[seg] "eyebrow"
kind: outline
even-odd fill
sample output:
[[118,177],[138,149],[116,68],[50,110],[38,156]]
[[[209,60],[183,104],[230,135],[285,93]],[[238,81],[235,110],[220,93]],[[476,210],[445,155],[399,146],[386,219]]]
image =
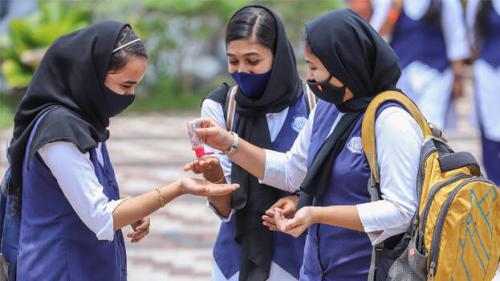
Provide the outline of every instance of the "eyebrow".
[[125,84],[134,85],[138,83],[136,81],[128,80],[124,82],[121,84]]
[[[243,54],[243,56],[250,56],[254,55],[261,56],[259,53],[255,52],[251,52]],[[230,56],[235,56],[237,55],[227,52],[227,55]]]

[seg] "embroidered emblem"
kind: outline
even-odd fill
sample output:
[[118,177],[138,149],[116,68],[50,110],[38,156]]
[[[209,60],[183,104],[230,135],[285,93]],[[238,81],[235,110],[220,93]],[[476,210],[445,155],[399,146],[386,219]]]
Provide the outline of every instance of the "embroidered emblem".
[[298,133],[300,132],[306,123],[307,122],[307,118],[300,116],[296,117],[294,117],[294,121],[292,123],[292,129]]
[[363,150],[361,137],[354,137],[352,138],[351,138],[347,145],[347,147],[352,153],[359,154],[363,153]]

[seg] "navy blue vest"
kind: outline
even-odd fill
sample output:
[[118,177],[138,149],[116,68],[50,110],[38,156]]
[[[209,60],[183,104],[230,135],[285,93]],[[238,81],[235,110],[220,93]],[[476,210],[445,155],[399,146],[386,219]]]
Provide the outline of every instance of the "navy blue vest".
[[[304,260],[300,275],[300,281],[315,281],[319,280],[340,281],[352,281],[367,280],[371,261],[372,246],[368,236],[364,233],[324,224],[316,224],[309,227],[304,253]],[[332,167],[330,182],[324,194],[313,199],[313,206],[347,205],[355,205],[370,202],[371,198],[368,189],[370,170],[368,162],[363,151],[361,138],[362,116],[356,124],[348,139],[344,148],[339,154]],[[308,153],[308,169],[311,165],[315,155],[328,136],[336,119],[339,115],[337,108],[332,104],[322,101],[317,104],[315,115],[310,146]],[[401,108],[397,103],[389,102],[382,105],[377,112],[376,117],[386,108],[394,106]]]
[[[82,280],[123,281],[127,279],[126,255],[124,241],[121,231],[116,231],[113,241],[98,240],[95,233],[90,230],[80,219],[64,195],[56,180],[40,157],[36,155],[28,164],[25,158],[23,173],[23,185],[20,235],[17,274],[17,280],[27,281]],[[119,199],[119,190],[105,144],[103,144],[103,150],[104,166],[99,163],[95,150],[90,150],[90,159],[94,166],[96,175],[103,187],[104,194],[111,200]],[[31,139],[36,128],[32,132],[27,148],[31,145]]]
[[[222,223],[215,243],[213,254],[218,267],[224,275],[228,279],[238,271],[240,266],[240,246],[234,241],[236,231],[235,216],[228,222]],[[305,239],[305,235],[296,239],[289,235],[279,232],[273,232],[274,238],[274,243],[273,262],[298,279],[300,269],[302,262]],[[272,145],[273,150],[281,152],[285,152],[290,149],[308,117],[307,104],[302,96],[293,106],[289,107],[288,114],[278,135]],[[289,193],[281,192],[283,197],[290,195]]]
[[399,57],[400,65],[403,69],[414,61],[419,61],[441,72],[448,68],[449,64],[447,57],[445,40],[440,26],[434,26],[427,23],[422,20],[414,20],[407,16],[403,10],[394,28],[391,42],[391,46]]
[[489,13],[488,18],[486,24],[485,31],[484,42],[480,52],[480,58],[484,59],[486,62],[496,68],[500,66],[500,16],[493,7]]
[[[368,236],[364,233],[328,225],[315,224],[309,228],[304,253],[304,260],[300,280],[327,280],[358,281],[367,279],[371,258],[372,247]],[[344,148],[339,154],[332,167],[332,174],[329,186],[325,189],[326,193],[313,200],[313,206],[346,205],[354,205],[369,202],[370,198],[368,191],[368,181],[370,173],[370,168],[362,150],[361,137],[361,128],[362,118],[360,118],[350,135]],[[311,138],[311,143],[308,155],[308,169],[312,164],[312,160],[320,147],[327,137],[339,113],[334,105],[320,100],[316,108],[314,123]]]

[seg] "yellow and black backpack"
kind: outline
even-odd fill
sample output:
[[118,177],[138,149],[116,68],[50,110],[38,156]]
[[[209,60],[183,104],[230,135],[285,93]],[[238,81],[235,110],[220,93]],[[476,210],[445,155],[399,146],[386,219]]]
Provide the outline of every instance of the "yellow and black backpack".
[[[367,109],[362,126],[362,139],[363,147],[371,169],[370,191],[373,200],[378,200],[380,173],[377,165],[375,131],[376,112],[383,103],[392,102],[399,104],[415,119],[421,128],[425,138],[422,148],[416,187],[418,203],[418,209],[410,226],[400,243],[398,250],[384,248],[383,244],[375,246],[372,265],[375,270],[370,272],[372,280],[381,280],[375,276],[386,276],[386,280],[402,281],[415,280],[457,281],[466,280],[492,280],[499,263],[500,251],[500,203],[499,190],[493,183],[482,176],[478,164],[469,152],[454,152],[440,133],[429,125],[415,104],[407,96],[395,91],[387,91],[375,97]],[[375,272],[381,270],[386,271],[381,275]],[[393,261],[387,266],[388,259]]]

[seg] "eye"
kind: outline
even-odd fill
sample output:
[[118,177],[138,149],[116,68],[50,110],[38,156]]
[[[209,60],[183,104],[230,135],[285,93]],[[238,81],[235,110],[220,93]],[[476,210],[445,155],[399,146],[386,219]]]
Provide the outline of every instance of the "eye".
[[132,89],[132,86],[130,85],[123,85],[122,83],[121,87],[126,90]]
[[316,67],[310,66],[308,67],[308,71],[314,72],[318,69]]
[[233,65],[237,65],[239,63],[238,60],[229,60],[229,64]]
[[317,70],[317,66],[313,63],[310,61],[306,60],[306,63],[309,69],[312,70]]
[[260,63],[262,61],[260,60],[247,60],[247,61],[250,65],[254,65],[254,66]]

